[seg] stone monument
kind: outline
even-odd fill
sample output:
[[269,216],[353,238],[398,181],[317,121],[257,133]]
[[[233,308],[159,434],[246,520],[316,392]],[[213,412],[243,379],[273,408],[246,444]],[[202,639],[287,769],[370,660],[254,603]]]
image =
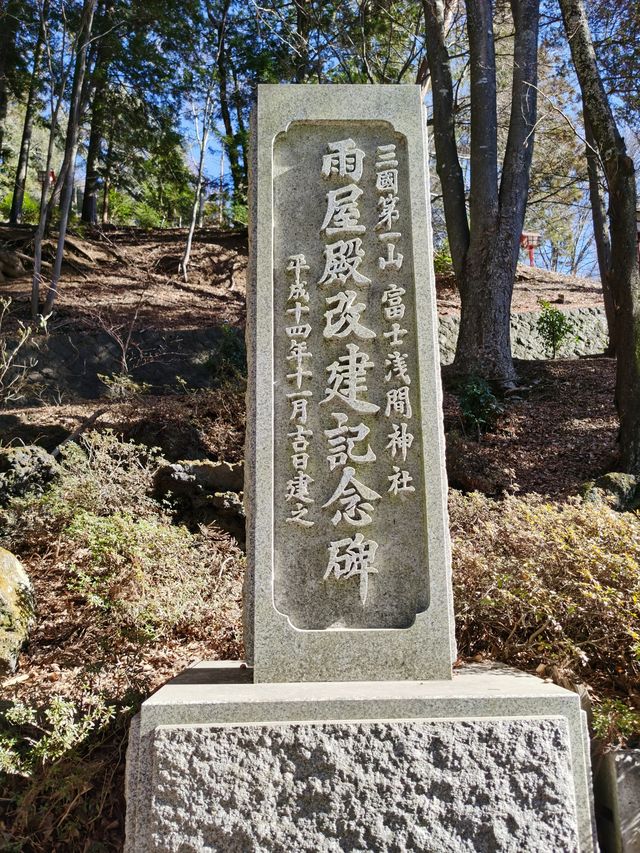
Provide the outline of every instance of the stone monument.
[[193,666],[146,701],[132,728],[127,764],[127,851],[146,851],[593,851],[587,730],[577,694],[506,668],[466,667],[451,676],[455,653],[435,297],[429,213],[425,123],[418,86],[308,86],[260,86],[253,119],[248,306],[247,577],[245,596],[246,663],[214,662]]

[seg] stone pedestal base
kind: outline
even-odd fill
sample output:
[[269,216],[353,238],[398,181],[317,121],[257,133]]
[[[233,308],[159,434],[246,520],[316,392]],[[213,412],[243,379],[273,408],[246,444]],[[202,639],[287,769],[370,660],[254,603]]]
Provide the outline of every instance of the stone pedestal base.
[[470,667],[457,673],[452,681],[252,684],[251,671],[236,663],[201,663],[186,671],[145,702],[133,725],[127,759],[127,853],[182,851],[314,851],[485,851],[489,853],[568,853],[594,850],[591,814],[588,742],[578,696],[528,675],[503,668]]

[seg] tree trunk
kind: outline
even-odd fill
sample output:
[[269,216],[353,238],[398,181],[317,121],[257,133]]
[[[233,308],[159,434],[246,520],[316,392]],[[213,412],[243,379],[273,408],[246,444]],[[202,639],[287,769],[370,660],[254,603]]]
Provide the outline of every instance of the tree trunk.
[[44,22],[47,18],[49,4],[47,0],[43,5],[38,35],[33,54],[33,64],[26,107],[22,136],[14,184],[14,188],[9,220],[12,225],[21,223],[25,190],[37,95],[40,89],[40,68],[44,39]]
[[98,163],[103,136],[103,119],[104,115],[103,104],[103,99],[106,92],[106,85],[97,87],[93,102],[93,111],[86,162],[86,172],[84,192],[81,216],[82,221],[89,224],[96,224],[98,220],[97,209],[97,203],[99,187]]
[[10,72],[16,58],[16,39],[18,27],[19,4],[10,0],[0,0],[0,164],[4,163],[5,156],[5,130],[11,89],[10,82]]
[[[93,73],[93,87],[91,127],[87,152],[85,184],[81,216],[82,221],[91,224],[96,224],[99,218],[97,214],[99,183],[98,165],[103,138],[106,113],[106,103],[108,92],[108,76],[114,48],[114,34],[109,32],[100,40],[97,50],[96,62]],[[115,5],[115,0],[105,0],[100,16],[103,25],[108,31]]]
[[246,187],[245,182],[245,169],[240,165],[238,135],[234,131],[231,115],[228,90],[228,84],[226,42],[226,26],[230,0],[224,0],[219,21],[213,21],[216,28],[217,36],[217,51],[216,60],[219,90],[219,98],[220,112],[225,132],[224,142],[229,162],[233,185],[233,197],[235,202],[242,203],[244,199]]
[[537,109],[536,95],[539,0],[512,0],[511,5],[515,30],[511,108],[508,137],[498,192],[496,82],[491,5],[467,3],[470,50],[471,94],[471,179],[470,203],[471,237],[460,288],[462,304],[460,330],[454,363],[456,371],[464,375],[479,374],[503,387],[512,387],[516,378],[511,351],[510,312],[520,239],[525,215]]
[[560,6],[582,95],[585,116],[598,149],[603,166],[609,194],[609,228],[611,243],[611,260],[609,280],[615,311],[615,332],[617,363],[616,386],[616,402],[620,419],[621,464],[626,472],[640,475],[640,274],[637,249],[636,212],[637,203],[634,164],[627,154],[624,141],[618,130],[599,72],[585,8],[582,0],[560,0]]
[[109,129],[108,136],[107,149],[105,157],[105,162],[104,181],[102,199],[101,222],[103,226],[109,223],[110,213],[109,194],[111,186],[111,180],[113,160],[113,152],[114,140],[116,129],[116,123],[113,119]]
[[454,99],[449,53],[445,41],[447,11],[443,0],[423,0],[428,67],[433,91],[433,119],[436,166],[442,189],[446,224],[454,270],[458,283],[462,280],[466,255],[469,247],[470,238],[466,207],[464,179],[458,156],[455,132]]
[[[179,270],[182,274],[184,282],[188,282],[188,269],[193,239],[199,212],[203,187],[204,162],[209,136],[209,125],[211,120],[213,92],[210,88],[207,92],[203,111],[202,124],[202,133],[199,139],[200,147],[197,176],[189,230],[185,249],[179,265]],[[196,135],[198,135],[197,128],[198,123],[196,118]]]
[[51,316],[56,298],[64,252],[64,245],[72,199],[75,168],[83,106],[83,94],[85,94],[85,78],[88,50],[97,0],[85,0],[80,27],[76,43],[76,57],[72,87],[70,112],[65,143],[65,152],[59,179],[62,190],[59,229],[56,255],[44,307],[44,316]]
[[609,338],[609,343],[605,355],[614,356],[616,351],[615,336],[615,307],[611,290],[610,280],[611,268],[611,245],[607,219],[606,203],[601,180],[601,173],[596,143],[588,121],[585,116],[586,155],[589,185],[589,193],[593,228],[599,271],[602,287]]
[[460,375],[480,375],[504,387],[511,387],[515,380],[510,338],[510,309],[520,238],[525,214],[537,106],[536,97],[539,0],[512,0],[511,5],[515,30],[511,113],[507,143],[500,181],[498,177],[496,78],[492,4],[467,1],[467,24],[470,52],[471,108],[471,182],[469,202],[470,225],[467,221],[464,182],[458,158],[453,115],[454,98],[450,62],[445,42],[445,3],[441,0],[424,0],[427,52],[433,94],[434,128],[437,167],[442,186],[448,236],[461,298],[461,320],[454,369]]
[[232,65],[231,71],[234,83],[234,101],[240,146],[242,153],[242,163],[243,185],[248,187],[248,165],[249,161],[248,146],[248,135],[242,110],[242,98],[235,69]]
[[297,52],[294,56],[295,68],[295,83],[304,83],[308,81],[311,71],[309,63],[309,38],[311,26],[311,20],[309,12],[309,0],[296,0],[295,9],[296,7],[296,44]]

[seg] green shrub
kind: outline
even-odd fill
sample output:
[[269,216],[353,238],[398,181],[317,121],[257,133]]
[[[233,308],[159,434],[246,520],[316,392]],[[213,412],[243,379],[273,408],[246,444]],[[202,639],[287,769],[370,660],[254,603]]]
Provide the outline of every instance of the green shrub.
[[447,240],[440,247],[435,250],[434,255],[434,267],[435,273],[440,275],[453,274],[453,263],[449,245]]
[[150,496],[155,472],[163,460],[157,449],[122,440],[109,429],[104,432],[89,432],[76,443],[67,444],[61,451],[62,476],[45,497],[44,505],[60,511],[68,518],[82,511],[92,512],[98,515],[108,515],[115,512],[129,512],[144,517],[159,513],[160,507]]
[[111,189],[108,196],[110,220],[117,225],[132,225],[135,218],[135,201],[130,196],[115,190]]
[[37,768],[56,761],[84,742],[94,733],[107,725],[114,718],[115,708],[99,697],[91,697],[88,705],[80,709],[73,701],[55,695],[47,706],[39,710],[17,701],[0,714],[0,772],[29,777]]
[[34,709],[21,703],[13,703],[0,717],[0,790],[3,818],[0,822],[0,849],[9,853],[52,851],[120,850],[121,846],[118,829],[124,810],[124,799],[119,781],[123,772],[129,708],[125,708],[114,718],[114,707],[99,697],[87,696],[76,702],[55,695],[48,705]]
[[465,430],[473,433],[479,441],[483,433],[495,429],[499,418],[503,412],[504,408],[493,392],[488,382],[483,378],[473,376],[464,381],[457,392],[463,426]]
[[542,340],[548,355],[555,359],[557,354],[574,329],[574,324],[562,311],[554,307],[547,301],[540,300],[541,312],[536,324],[537,332]]
[[138,517],[152,517],[163,513],[164,509],[151,496],[154,474],[162,460],[157,450],[121,440],[108,429],[105,433],[89,432],[76,443],[70,443],[62,448],[60,458],[60,475],[44,494],[12,500],[0,521],[0,529],[5,528],[11,549],[26,555],[47,549],[52,538],[57,536],[79,513],[87,512],[103,516],[118,512],[134,514]]
[[119,633],[138,642],[154,642],[192,621],[197,622],[210,606],[210,599],[215,590],[212,579],[220,566],[220,558],[214,549],[207,548],[202,537],[192,534],[186,528],[169,525],[162,517],[137,519],[128,514],[117,512],[107,517],[101,517],[88,512],[80,512],[64,532],[64,548],[69,560],[70,582],[74,589],[86,596],[88,603],[104,616]]
[[[26,192],[23,199],[22,213],[22,217],[21,221],[26,224],[37,224],[39,217],[39,201]],[[10,214],[11,207],[13,199],[13,192],[4,197],[0,203],[0,216],[3,220],[8,221]]]
[[142,228],[153,229],[161,227],[162,223],[162,218],[161,213],[149,204],[145,202],[139,202],[134,205],[133,216],[136,224]]
[[617,513],[605,506],[574,500],[563,505],[550,504],[535,496],[524,499],[509,497],[497,503],[477,493],[466,496],[454,491],[449,498],[453,541],[453,574],[459,648],[462,655],[472,657],[480,655],[532,670],[541,664],[556,666],[572,680],[588,683],[596,705],[607,698],[617,698],[627,710],[622,718],[627,736],[631,730],[640,737],[640,716],[633,717],[630,698],[640,682],[640,519],[634,513]]

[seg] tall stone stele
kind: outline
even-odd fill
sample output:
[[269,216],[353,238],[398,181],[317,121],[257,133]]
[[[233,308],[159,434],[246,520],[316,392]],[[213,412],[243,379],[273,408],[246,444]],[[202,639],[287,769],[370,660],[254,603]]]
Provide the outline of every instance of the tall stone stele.
[[245,593],[246,663],[216,662],[194,665],[145,702],[133,726],[127,762],[127,851],[475,851],[593,851],[587,742],[578,696],[534,677],[502,668],[465,667],[451,674],[455,653],[436,314],[428,192],[426,125],[418,86],[259,86],[252,128],[250,271],[247,299],[248,382],[246,480],[248,570]]

